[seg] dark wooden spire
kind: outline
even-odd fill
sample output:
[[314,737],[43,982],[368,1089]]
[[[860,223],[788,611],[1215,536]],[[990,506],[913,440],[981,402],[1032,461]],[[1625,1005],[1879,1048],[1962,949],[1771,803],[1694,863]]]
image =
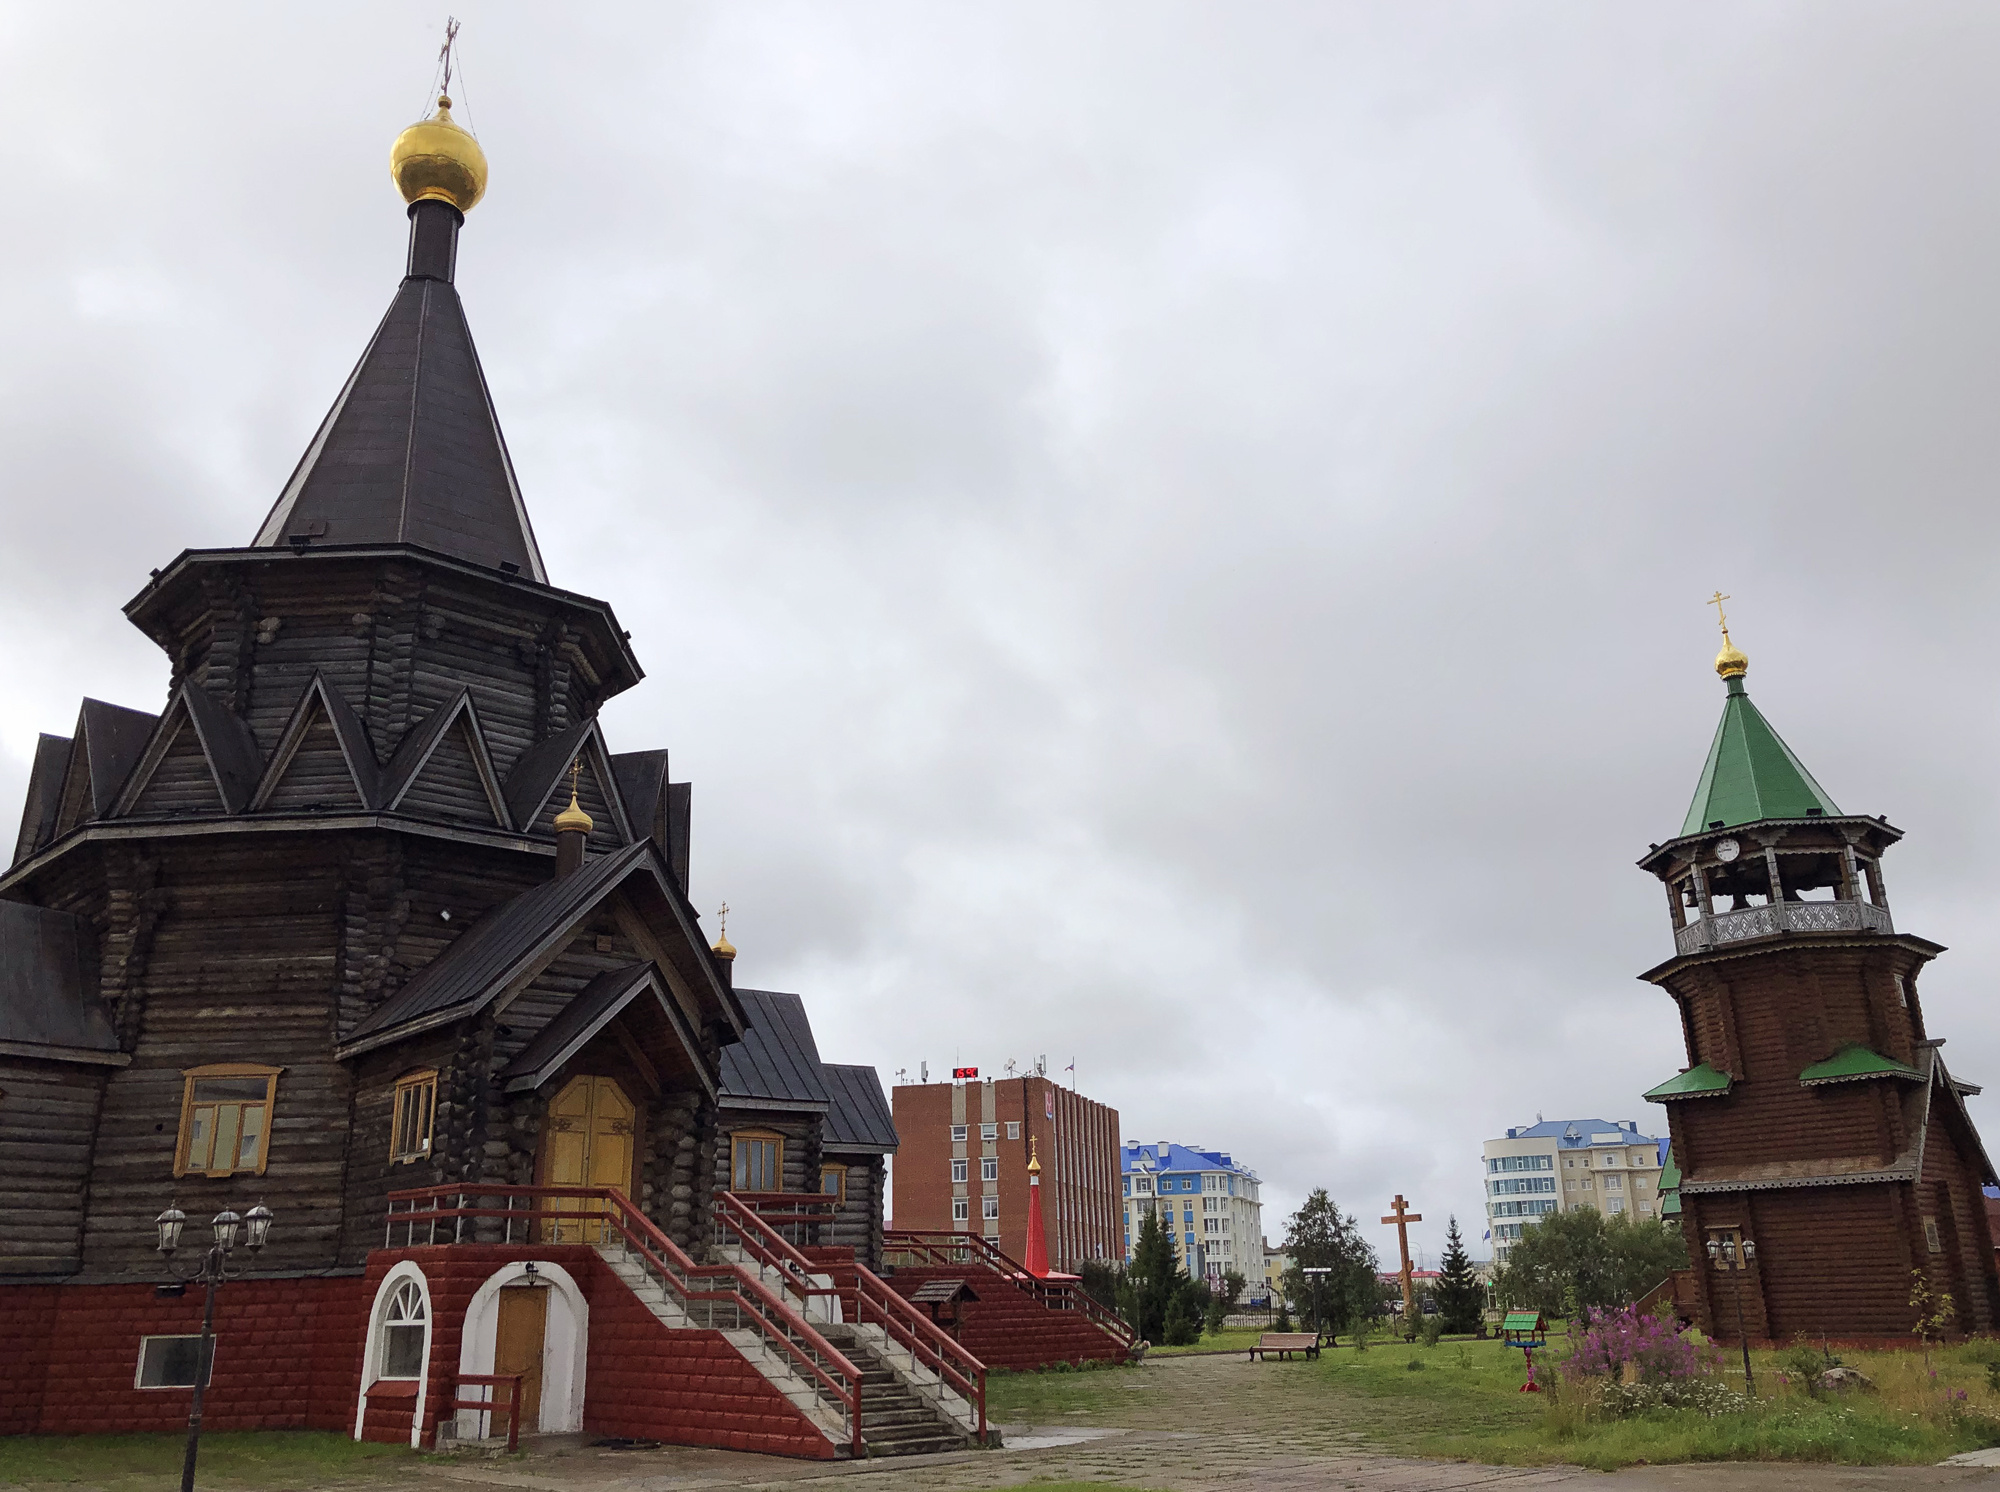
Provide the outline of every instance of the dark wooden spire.
[[412,228],[408,270],[382,322],[256,538],[254,548],[408,543],[546,583],[545,572],[459,297],[452,282],[461,214],[446,202],[418,201],[410,210]]

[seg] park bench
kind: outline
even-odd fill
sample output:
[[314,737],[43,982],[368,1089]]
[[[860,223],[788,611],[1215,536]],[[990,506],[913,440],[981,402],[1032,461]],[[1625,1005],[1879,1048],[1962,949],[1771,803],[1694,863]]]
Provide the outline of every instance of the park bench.
[[1267,1332],[1260,1335],[1258,1342],[1249,1349],[1251,1361],[1256,1361],[1261,1353],[1267,1361],[1270,1354],[1276,1353],[1284,1360],[1288,1360],[1290,1353],[1297,1351],[1309,1359],[1316,1359],[1320,1354],[1321,1340],[1318,1332]]

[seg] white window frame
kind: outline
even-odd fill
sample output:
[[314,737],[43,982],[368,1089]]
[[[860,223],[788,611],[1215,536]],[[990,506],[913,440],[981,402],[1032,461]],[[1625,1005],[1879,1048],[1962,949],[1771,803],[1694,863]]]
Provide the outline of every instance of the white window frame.
[[999,1200],[997,1196],[982,1197],[982,1220],[989,1222],[997,1221],[999,1214]]
[[951,1143],[965,1143],[967,1139],[968,1126],[964,1124],[953,1124],[951,1128]]
[[[192,1378],[186,1383],[145,1383],[144,1378],[148,1345],[155,1342],[191,1341],[196,1343],[197,1367],[200,1368],[200,1333],[161,1333],[141,1337],[136,1361],[133,1388],[145,1391],[186,1391],[194,1387]],[[212,1387],[214,1365],[220,1338],[212,1336],[206,1367],[204,1387]]]
[[964,1158],[955,1158],[950,1161],[951,1169],[951,1179],[954,1184],[965,1184],[968,1179],[968,1173],[969,1161]]
[[952,1198],[952,1217],[954,1222],[964,1222],[969,1220],[969,1199],[964,1197]]
[[1008,1121],[1007,1126],[1007,1140],[1016,1141],[1020,1140],[1021,1126],[1018,1121]]
[[982,1142],[989,1142],[997,1139],[997,1123],[982,1123],[980,1137]]
[[[422,1281],[405,1277],[392,1292],[385,1306],[377,1329],[380,1335],[377,1359],[377,1381],[387,1380],[413,1382],[425,1376],[430,1335],[429,1302]],[[419,1338],[417,1371],[410,1373],[392,1373],[387,1370],[392,1332],[407,1332],[415,1329]],[[416,1313],[413,1317],[407,1313],[413,1306]]]
[[993,1182],[999,1180],[999,1161],[997,1156],[982,1157],[981,1166],[981,1172],[982,1182]]

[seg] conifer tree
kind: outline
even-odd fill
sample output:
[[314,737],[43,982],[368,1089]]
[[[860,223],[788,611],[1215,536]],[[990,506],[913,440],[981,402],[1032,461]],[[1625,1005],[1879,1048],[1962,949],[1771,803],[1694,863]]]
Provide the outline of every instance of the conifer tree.
[[1477,1278],[1472,1262],[1464,1247],[1459,1227],[1454,1214],[1449,1221],[1446,1245],[1435,1290],[1442,1330],[1449,1333],[1469,1333],[1477,1330],[1482,1320],[1484,1290]]
[[1141,1340],[1165,1344],[1168,1311],[1186,1278],[1174,1253],[1173,1244],[1155,1212],[1148,1211],[1143,1215],[1128,1276],[1131,1289],[1128,1321]]
[[1342,1331],[1362,1316],[1373,1317],[1379,1306],[1376,1253],[1361,1235],[1355,1217],[1341,1213],[1325,1188],[1315,1189],[1300,1210],[1289,1219],[1284,1251],[1292,1262],[1283,1279],[1284,1293],[1299,1306],[1302,1317],[1314,1312],[1315,1282],[1302,1271],[1308,1266],[1329,1268],[1330,1273],[1320,1277],[1317,1296],[1320,1319],[1307,1322],[1316,1330]]

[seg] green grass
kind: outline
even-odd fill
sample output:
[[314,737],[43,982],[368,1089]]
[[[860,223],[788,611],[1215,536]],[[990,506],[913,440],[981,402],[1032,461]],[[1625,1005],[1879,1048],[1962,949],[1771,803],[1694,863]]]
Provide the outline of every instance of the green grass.
[[[350,1473],[365,1479],[387,1469],[384,1460],[412,1458],[408,1448],[361,1442],[335,1432],[209,1432],[202,1437],[198,1466],[199,1481],[204,1485],[238,1484],[260,1488],[313,1488],[328,1485],[327,1477]],[[177,1485],[185,1442],[182,1434],[0,1437],[0,1483],[56,1485],[144,1478],[150,1486]]]
[[[1874,1379],[1879,1392],[1816,1400],[1782,1381],[1778,1354],[1753,1354],[1760,1395],[1752,1412],[1713,1417],[1678,1409],[1616,1419],[1597,1412],[1575,1385],[1559,1382],[1554,1393],[1522,1395],[1522,1355],[1491,1341],[1447,1341],[1436,1347],[1376,1343],[1363,1352],[1347,1346],[1325,1351],[1320,1360],[1237,1369],[1222,1361],[1114,1371],[1025,1374],[994,1379],[988,1409],[998,1419],[1153,1427],[1172,1423],[1210,1396],[1237,1395],[1215,1411],[1268,1424],[1276,1437],[1294,1432],[1395,1454],[1506,1464],[1575,1464],[1604,1470],[1640,1463],[1746,1460],[1872,1465],[1933,1464],[1955,1453],[2000,1444],[2000,1396],[1989,1386],[1985,1362],[2000,1355],[2000,1345],[1979,1342],[1936,1352],[1929,1370],[1917,1352],[1844,1352],[1842,1358]],[[1724,1368],[1722,1382],[1740,1388],[1741,1376]]]
[[1176,1356],[1228,1351],[1247,1352],[1265,1332],[1259,1329],[1231,1329],[1213,1333],[1204,1333],[1196,1344],[1181,1347],[1157,1346],[1149,1348],[1149,1355]]

